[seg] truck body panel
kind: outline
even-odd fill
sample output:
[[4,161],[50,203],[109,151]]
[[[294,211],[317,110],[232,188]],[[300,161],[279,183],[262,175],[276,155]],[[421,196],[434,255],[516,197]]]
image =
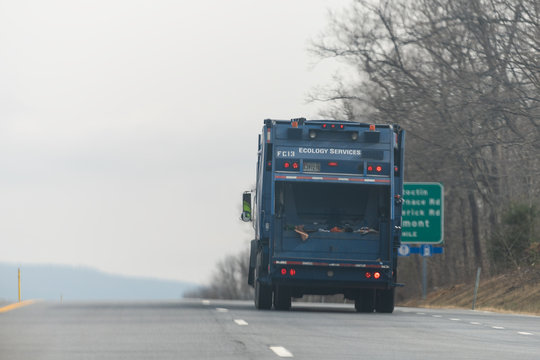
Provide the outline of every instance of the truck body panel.
[[404,132],[398,125],[376,125],[344,121],[292,119],[291,121],[267,120],[259,137],[257,179],[250,216],[255,230],[255,238],[251,246],[250,273],[248,282],[256,288],[255,304],[259,308],[269,308],[268,303],[281,310],[290,307],[290,298],[310,294],[344,294],[346,298],[353,299],[357,310],[391,312],[393,308],[393,289],[396,285],[397,269],[397,249],[400,244],[404,149]]

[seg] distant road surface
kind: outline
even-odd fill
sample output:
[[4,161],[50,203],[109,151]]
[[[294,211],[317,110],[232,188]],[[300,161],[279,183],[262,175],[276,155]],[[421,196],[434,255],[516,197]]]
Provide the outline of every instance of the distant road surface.
[[0,314],[0,360],[35,359],[278,359],[284,357],[303,359],[487,359],[510,359],[515,360],[540,359],[540,317],[499,314],[476,311],[409,308],[397,308],[394,314],[365,314],[355,313],[352,305],[293,303],[292,311],[256,311],[251,302],[227,301],[182,300],[175,302],[122,303],[54,303],[40,302]]

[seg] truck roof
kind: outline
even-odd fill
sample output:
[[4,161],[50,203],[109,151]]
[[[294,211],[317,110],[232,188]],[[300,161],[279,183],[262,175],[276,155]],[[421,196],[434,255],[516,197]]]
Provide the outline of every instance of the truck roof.
[[312,120],[308,120],[304,118],[294,118],[289,120],[273,119],[265,119],[264,122],[267,125],[274,125],[278,124],[289,125],[295,121],[305,125],[311,125],[309,124],[318,125],[328,123],[342,123],[351,126],[365,127],[369,128],[369,127],[374,125],[378,128],[389,128],[391,129],[395,126],[388,124],[380,124],[359,122],[347,120],[324,119]]

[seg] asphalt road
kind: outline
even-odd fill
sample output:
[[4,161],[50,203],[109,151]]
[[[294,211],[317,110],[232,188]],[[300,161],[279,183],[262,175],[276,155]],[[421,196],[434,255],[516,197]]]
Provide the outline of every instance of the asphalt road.
[[0,360],[19,359],[278,359],[286,356],[302,359],[509,359],[517,360],[540,359],[540,317],[499,314],[476,311],[397,308],[394,314],[355,314],[352,305],[306,304],[293,303],[293,309],[287,312],[255,310],[251,302],[184,300],[176,302],[133,303],[54,303],[40,302],[0,314]]

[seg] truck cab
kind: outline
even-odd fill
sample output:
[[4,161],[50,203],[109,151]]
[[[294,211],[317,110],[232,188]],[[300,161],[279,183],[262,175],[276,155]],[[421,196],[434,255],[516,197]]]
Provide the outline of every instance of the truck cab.
[[403,185],[404,142],[405,132],[397,125],[383,125],[331,120],[308,120],[301,118],[289,120],[265,120],[262,132],[259,136],[256,188],[243,194],[243,220],[252,222],[256,238],[251,241],[248,283],[255,287],[255,305],[257,309],[269,309],[288,310],[291,306],[291,299],[308,294],[326,295],[343,294],[347,299],[354,300],[356,310],[362,312],[392,312],[394,308],[394,290],[397,285],[397,253],[401,240],[401,212]]

